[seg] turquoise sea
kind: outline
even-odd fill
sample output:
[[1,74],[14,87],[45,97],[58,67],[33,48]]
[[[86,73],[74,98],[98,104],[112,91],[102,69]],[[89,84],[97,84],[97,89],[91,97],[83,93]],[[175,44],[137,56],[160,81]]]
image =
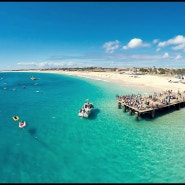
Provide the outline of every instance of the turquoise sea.
[[[133,87],[123,86],[104,81],[86,78],[55,74],[25,72],[0,72],[0,133],[1,137],[0,142],[0,182],[9,183],[13,182],[20,183],[53,182],[68,183],[106,183],[110,182],[121,183],[168,183],[185,182],[185,108],[164,114],[153,119],[139,119],[137,122],[134,117],[117,108],[116,94],[144,93],[144,91]],[[78,111],[81,107],[86,99],[94,103],[95,108],[89,119],[82,118],[78,117]],[[18,123],[11,118],[15,115],[19,115],[20,120],[27,120],[27,127],[23,129],[18,127]],[[29,80],[32,75],[38,80]]]

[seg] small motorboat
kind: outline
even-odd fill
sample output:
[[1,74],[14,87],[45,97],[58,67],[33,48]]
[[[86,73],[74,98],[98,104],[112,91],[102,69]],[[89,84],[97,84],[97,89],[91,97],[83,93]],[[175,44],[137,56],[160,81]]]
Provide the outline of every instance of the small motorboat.
[[79,109],[78,116],[83,117],[84,117],[88,118],[94,108],[94,107],[93,103],[90,103],[87,99],[87,102],[85,102],[80,110]]
[[32,75],[31,80],[35,80],[37,79],[33,76]]
[[23,121],[19,122],[19,127],[22,128],[26,127],[26,121]]
[[17,116],[13,116],[13,120],[15,121],[18,121],[19,119],[19,117]]

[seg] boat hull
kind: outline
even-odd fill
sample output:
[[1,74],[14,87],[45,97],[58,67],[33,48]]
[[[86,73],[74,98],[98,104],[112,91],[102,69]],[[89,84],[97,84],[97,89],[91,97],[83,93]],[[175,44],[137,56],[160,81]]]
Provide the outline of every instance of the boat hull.
[[84,103],[84,104],[80,110],[79,109],[78,116],[88,118],[92,111],[94,107],[93,103]]
[[87,112],[88,111],[84,112],[80,112],[79,111],[78,116],[83,117],[84,117],[88,118],[92,111],[92,108],[91,110]]
[[23,128],[26,127],[26,122],[25,121],[23,122],[19,122],[19,128]]

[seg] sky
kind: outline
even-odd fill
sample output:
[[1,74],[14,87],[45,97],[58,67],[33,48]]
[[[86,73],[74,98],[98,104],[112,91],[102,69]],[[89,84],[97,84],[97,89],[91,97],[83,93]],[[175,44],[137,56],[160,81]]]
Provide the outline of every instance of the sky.
[[106,67],[110,68],[139,67],[185,68],[185,2],[54,2],[0,2],[0,70],[29,69],[54,68],[87,67]]

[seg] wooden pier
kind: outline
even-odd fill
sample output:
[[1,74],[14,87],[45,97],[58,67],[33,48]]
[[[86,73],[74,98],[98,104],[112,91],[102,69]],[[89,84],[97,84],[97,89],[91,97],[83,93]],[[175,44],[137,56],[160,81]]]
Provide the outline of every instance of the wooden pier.
[[172,92],[172,90],[167,90],[160,93],[155,93],[152,95],[150,95],[143,97],[139,94],[135,95],[134,94],[130,95],[126,95],[120,96],[117,97],[118,107],[119,109],[123,109],[123,112],[128,112],[128,110],[130,115],[136,114],[135,115],[135,119],[138,120],[140,116],[141,117],[144,118],[146,114],[150,116],[150,118],[154,118],[157,111],[158,112],[160,113],[167,110],[178,110],[181,108],[185,107],[185,91],[183,92],[179,92],[179,91],[176,93]]

